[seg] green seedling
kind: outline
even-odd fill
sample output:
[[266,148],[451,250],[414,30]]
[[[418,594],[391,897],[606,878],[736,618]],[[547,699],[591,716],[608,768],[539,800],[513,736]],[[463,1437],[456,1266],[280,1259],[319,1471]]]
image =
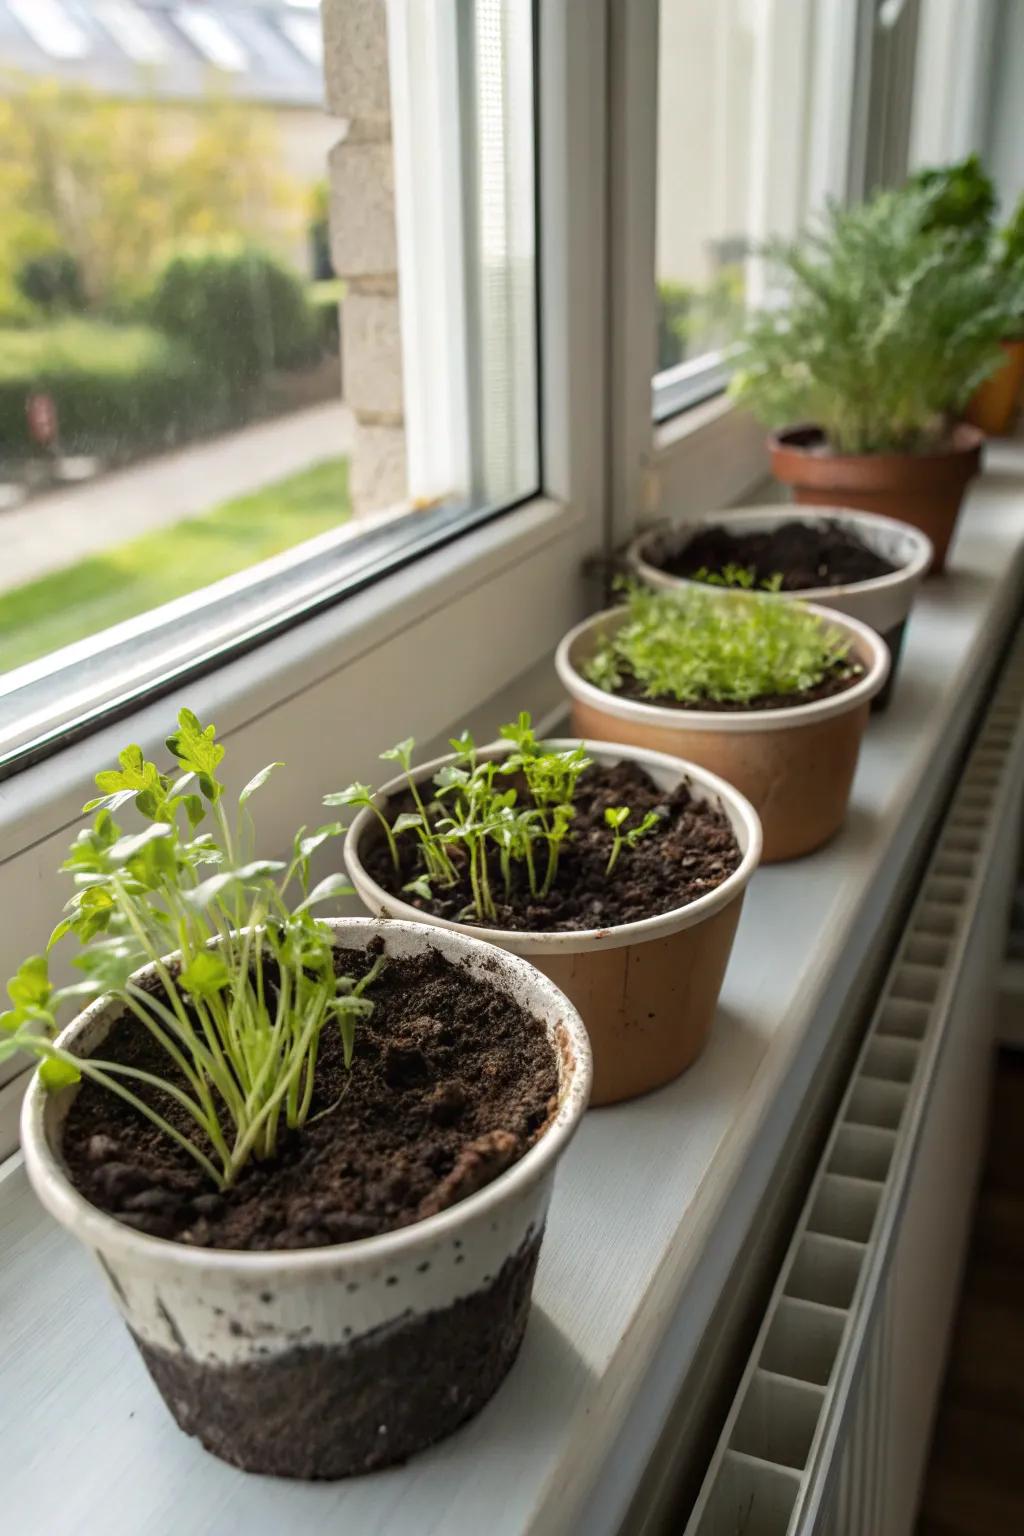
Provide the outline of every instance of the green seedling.
[[[176,769],[165,774],[134,745],[120,753],[119,767],[96,775],[100,796],[84,806],[92,820],[78,835],[63,866],[77,887],[49,941],[48,950],[68,935],[81,945],[74,962],[84,979],[55,989],[45,954],[27,959],[7,986],[12,1008],[0,1017],[0,1061],[20,1051],[39,1058],[41,1078],[54,1089],[87,1077],[125,1100],[190,1155],[221,1190],[230,1187],[251,1158],[271,1158],[284,1127],[299,1129],[310,1116],[318,1051],[325,1027],[339,1028],[346,1064],[351,1064],[357,1022],[373,1009],[367,991],[384,963],[379,960],[361,980],[335,974],[331,932],[313,916],[313,908],[349,889],[342,875],[331,874],[310,889],[310,859],[317,849],[344,830],[339,822],[297,831],[289,860],[256,858],[249,801],[280,763],[263,768],[244,788],[230,817],[218,771],[225,752],[212,725],[203,727],[193,713],[185,709],[166,744]],[[116,1000],[150,1034],[167,1058],[167,1077],[96,1056],[80,1057],[55,1043],[61,1006],[101,996]],[[141,831],[126,831],[113,817],[131,805],[143,820]],[[153,968],[161,990],[144,989],[135,973],[146,963]],[[172,1101],[184,1114],[186,1131],[161,1113]],[[132,1084],[151,1090],[143,1098]]]
[[683,705],[706,701],[743,705],[760,697],[804,693],[831,676],[854,676],[859,665],[850,658],[848,641],[797,602],[752,602],[741,596],[700,592],[654,592],[639,587],[627,589],[628,616],[616,632],[603,638],[583,671],[586,679],[607,692],[617,692],[631,679],[648,699],[669,698]]
[[[400,844],[403,838],[416,838],[420,868],[402,889],[426,901],[466,880],[472,897],[458,917],[493,923],[498,916],[498,892],[507,904],[511,897],[516,869],[523,869],[531,896],[541,901],[550,894],[557,878],[561,854],[571,836],[579,778],[592,763],[583,746],[553,751],[537,741],[529,714],[524,712],[499,732],[512,748],[504,758],[481,759],[468,731],[450,742],[454,757],[434,776],[432,797],[425,801],[412,772],[413,742],[410,738],[382,755],[383,760],[401,763],[414,807],[386,825],[387,842],[396,872],[401,872]],[[326,803],[371,803],[368,790],[365,798],[343,800],[329,795]]]
[[756,569],[752,566],[743,566],[731,562],[725,564],[720,571],[715,571],[703,566],[693,573],[692,580],[707,585],[742,590],[756,590],[774,594],[782,591],[783,573],[775,573],[759,582],[756,576]]
[[649,811],[637,826],[627,831],[623,829],[631,814],[630,807],[607,807],[604,814],[605,822],[613,832],[613,843],[605,873],[609,878],[615,867],[623,847],[633,849],[642,838],[655,829],[662,819],[656,811]]

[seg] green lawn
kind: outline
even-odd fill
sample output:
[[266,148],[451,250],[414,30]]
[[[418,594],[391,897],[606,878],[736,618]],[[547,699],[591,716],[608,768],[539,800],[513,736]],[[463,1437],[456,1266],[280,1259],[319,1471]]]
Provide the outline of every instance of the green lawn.
[[0,594],[0,672],[4,672],[110,626],[235,573],[346,521],[350,515],[346,458],[331,458],[245,497],[226,502],[206,514],[123,543],[32,582]]

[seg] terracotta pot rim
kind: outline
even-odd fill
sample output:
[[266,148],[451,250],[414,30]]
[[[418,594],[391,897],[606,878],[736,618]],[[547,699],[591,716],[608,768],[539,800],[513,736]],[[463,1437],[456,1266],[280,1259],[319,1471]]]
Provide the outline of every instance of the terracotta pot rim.
[[[931,465],[946,460],[959,461],[978,456],[987,438],[982,430],[965,421],[958,421],[953,425],[950,436],[943,443],[922,451],[886,451],[874,453],[841,453],[828,448],[825,433],[812,423],[794,424],[770,433],[767,440],[770,453],[777,455],[791,455],[821,464],[832,463],[844,465],[892,463],[902,465]],[[794,439],[816,433],[821,443],[810,446]]]
[[619,697],[591,685],[577,670],[570,656],[577,643],[597,627],[621,624],[629,612],[624,604],[601,612],[582,621],[564,636],[556,650],[555,663],[560,680],[570,696],[619,718],[640,725],[653,725],[681,731],[733,734],[796,729],[850,712],[874,697],[884,686],[892,662],[886,642],[871,628],[859,620],[817,604],[805,604],[807,611],[848,636],[866,665],[865,675],[849,688],[825,698],[798,705],[746,711],[716,711],[686,710]]
[[768,504],[725,509],[721,512],[706,514],[692,521],[685,518],[671,520],[636,537],[627,549],[627,562],[648,585],[665,589],[709,591],[708,584],[687,577],[675,576],[650,563],[647,554],[653,539],[686,530],[694,537],[702,529],[714,526],[757,529],[797,521],[821,524],[842,523],[853,525],[861,535],[869,536],[874,531],[886,531],[905,538],[915,547],[912,557],[891,573],[830,587],[817,587],[785,592],[749,592],[742,595],[786,601],[798,601],[828,607],[831,600],[890,591],[905,585],[914,586],[928,571],[934,558],[934,546],[925,533],[911,524],[884,515],[825,503],[814,505],[801,503],[791,506]]
[[[549,745],[565,750],[582,744],[591,756],[613,762],[629,761],[686,777],[723,803],[741,850],[741,864],[714,889],[692,901],[655,916],[613,926],[562,932],[510,930],[461,924],[453,920],[428,915],[385,890],[369,876],[359,856],[359,843],[375,819],[370,808],[361,809],[345,837],[344,854],[345,867],[362,900],[375,912],[474,936],[527,959],[590,953],[625,947],[664,937],[699,925],[742,895],[760,861],[763,838],[760,820],[753,806],[737,789],[709,770],[687,760],[646,748],[579,738],[553,738]],[[383,808],[390,796],[407,785],[405,776],[400,774],[381,787],[374,796],[374,803]],[[453,759],[448,753],[416,768],[414,777],[418,785]],[[508,755],[513,744],[501,741],[478,750],[479,758]]]
[[[136,1231],[89,1202],[73,1185],[52,1142],[47,1107],[56,1099],[33,1072],[23,1105],[20,1128],[26,1169],[36,1193],[49,1212],[80,1241],[96,1250],[150,1269],[216,1271],[263,1282],[294,1273],[369,1266],[397,1260],[426,1241],[440,1238],[536,1183],[555,1165],[575,1131],[587,1106],[592,1079],[592,1060],[589,1038],[577,1009],[557,986],[521,956],[507,952],[495,957],[493,946],[464,931],[445,932],[414,923],[362,916],[321,920],[333,931],[337,947],[359,948],[374,937],[396,935],[417,950],[435,947],[454,960],[465,958],[489,969],[495,960],[518,977],[537,1012],[549,1023],[551,1036],[564,1029],[568,1047],[560,1052],[562,1067],[558,1108],[534,1145],[518,1161],[483,1188],[441,1212],[381,1235],[297,1250],[256,1251],[198,1247]],[[68,1046],[104,1013],[121,1005],[101,997],[73,1019],[56,1039]],[[153,968],[146,965],[137,975],[143,976]],[[355,944],[340,943],[348,935]]]

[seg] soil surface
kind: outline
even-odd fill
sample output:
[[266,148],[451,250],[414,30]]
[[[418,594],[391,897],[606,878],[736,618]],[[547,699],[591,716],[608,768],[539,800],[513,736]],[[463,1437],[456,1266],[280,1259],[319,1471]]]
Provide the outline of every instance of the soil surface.
[[[684,781],[672,792],[662,791],[640,765],[626,762],[607,767],[594,764],[579,779],[571,836],[562,847],[555,884],[544,899],[532,897],[525,867],[514,865],[509,900],[501,901],[503,889],[496,858],[490,877],[499,915],[482,925],[517,931],[573,931],[614,926],[666,913],[714,889],[742,863],[740,850],[725,812],[692,796]],[[451,890],[437,887],[431,902],[401,889],[421,872],[417,842],[412,838],[399,838],[403,867],[397,875],[383,839],[362,849],[365,868],[378,884],[404,901],[440,917],[473,923],[462,914],[472,895],[467,875]],[[614,837],[604,820],[605,808],[628,806],[632,813],[623,830],[639,825],[647,811],[656,811],[662,822],[631,848],[623,848],[611,877],[605,873]],[[394,798],[389,808],[390,819],[407,808],[405,795]]]
[[747,713],[756,711],[797,707],[844,692],[864,677],[864,667],[858,662],[851,659],[838,662],[815,687],[797,692],[759,695],[745,702],[725,701],[704,698],[682,702],[670,695],[648,696],[643,684],[629,674],[625,662],[621,663],[622,682],[614,695],[661,707],[689,711],[733,713]]
[[[492,1181],[534,1143],[556,1108],[559,1082],[556,1055],[542,1024],[503,992],[432,950],[419,957],[390,960],[364,995],[376,1004],[370,1018],[358,1021],[352,1069],[345,1068],[339,1031],[325,1028],[318,1055],[311,1117],[302,1131],[283,1132],[277,1156],[269,1163],[250,1162],[231,1191],[219,1194],[184,1150],[108,1090],[84,1081],[68,1116],[62,1149],[72,1181],[85,1198],[137,1229],[159,1237],[223,1249],[295,1249],[354,1240],[402,1227],[446,1208]],[[127,1016],[114,1025],[103,1047],[104,1057],[167,1075],[167,1056],[138,1021]],[[197,1129],[166,1096],[138,1085],[168,1120],[192,1135]],[[337,951],[336,967],[357,978],[369,968],[373,955]]]
[[898,568],[871,550],[853,530],[836,521],[822,525],[794,520],[767,531],[735,532],[722,525],[709,526],[678,551],[674,549],[669,534],[652,542],[648,555],[651,564],[671,575],[693,579],[702,571],[718,574],[729,564],[748,569],[759,587],[781,574],[783,591],[795,591],[852,584],[891,574]]

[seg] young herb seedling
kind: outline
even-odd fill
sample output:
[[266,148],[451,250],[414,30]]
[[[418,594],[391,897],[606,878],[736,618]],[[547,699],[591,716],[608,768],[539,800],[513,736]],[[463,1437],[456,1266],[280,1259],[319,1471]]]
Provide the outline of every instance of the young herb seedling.
[[[340,1029],[345,1063],[351,1064],[357,1022],[373,1010],[367,992],[384,962],[380,958],[360,980],[335,974],[331,933],[313,917],[312,908],[349,889],[342,875],[330,875],[309,890],[309,864],[314,851],[343,830],[339,823],[297,831],[288,861],[256,858],[249,801],[280,763],[263,768],[240,792],[234,817],[229,817],[218,771],[225,752],[212,725],[203,727],[191,711],[181,710],[178,729],[166,742],[177,769],[166,775],[134,745],[121,752],[119,768],[96,775],[101,795],[83,808],[94,820],[79,833],[64,864],[77,886],[47,948],[72,933],[82,946],[74,962],[85,979],[57,990],[50,981],[46,955],[28,958],[7,986],[13,1007],[0,1017],[0,1061],[20,1051],[37,1056],[46,1085],[55,1088],[87,1077],[125,1100],[186,1151],[222,1190],[233,1184],[250,1158],[272,1158],[283,1127],[300,1128],[310,1116],[318,1052],[325,1027]],[[79,1057],[54,1042],[61,1005],[103,995],[121,1003],[166,1055],[168,1077],[95,1056]],[[141,831],[125,832],[113,814],[132,804],[146,824]],[[157,993],[144,987],[135,974],[147,962],[161,985]],[[160,1111],[169,1100],[185,1113],[187,1133]],[[287,893],[297,883],[299,900],[293,905]],[[145,1085],[152,1094],[143,1098],[131,1085]]]
[[740,590],[756,590],[774,594],[782,591],[783,573],[774,573],[758,582],[755,567],[728,562],[718,572],[703,566],[693,573],[692,580],[702,584]]
[[657,826],[661,818],[656,810],[648,812],[637,826],[624,833],[623,829],[631,814],[630,807],[607,807],[604,813],[605,824],[611,828],[613,835],[613,844],[606,867],[606,876],[611,876],[623,847],[633,849],[640,840]]
[[[399,847],[405,837],[416,837],[418,870],[401,888],[427,902],[466,881],[471,898],[458,917],[493,923],[498,919],[498,895],[507,905],[513,894],[515,870],[522,869],[531,898],[544,901],[557,881],[561,854],[571,837],[578,781],[592,762],[583,746],[554,750],[537,741],[529,714],[525,712],[499,732],[512,748],[504,757],[482,759],[469,732],[451,741],[454,756],[434,777],[432,798],[423,798],[411,767],[414,742],[408,739],[380,756],[401,764],[413,807],[390,822],[375,805],[374,813],[385,822],[387,842],[396,874],[404,869]],[[326,804],[372,804],[365,786],[355,786],[361,792],[358,801],[347,791],[327,797]],[[618,840],[629,848],[659,820],[648,816],[640,826]],[[620,854],[613,850],[609,874]]]
[[635,682],[646,699],[669,698],[686,705],[706,701],[744,705],[758,698],[802,694],[834,675],[839,681],[856,676],[860,669],[845,638],[797,602],[752,601],[740,594],[714,594],[691,589],[683,593],[657,592],[637,587],[627,588],[627,615],[616,633],[605,635],[582,671],[587,680],[608,693],[619,692],[627,681]]

